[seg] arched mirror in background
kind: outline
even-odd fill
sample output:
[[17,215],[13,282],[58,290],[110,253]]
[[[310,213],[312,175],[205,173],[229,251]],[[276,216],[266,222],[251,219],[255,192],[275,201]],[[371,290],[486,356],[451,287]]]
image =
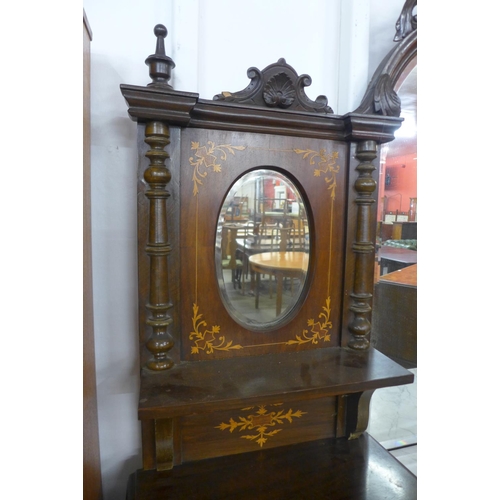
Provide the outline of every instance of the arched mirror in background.
[[[388,100],[387,113],[404,118],[402,125],[395,135],[395,139],[381,148],[378,187],[377,226],[377,247],[375,269],[375,280],[372,307],[372,344],[377,349],[412,372],[415,377],[413,384],[406,386],[403,391],[398,388],[388,388],[377,390],[371,402],[371,420],[367,431],[398,459],[416,474],[417,470],[417,221],[418,217],[417,192],[417,57],[416,0],[407,0],[397,24],[396,48],[387,58],[381,70],[379,82],[383,81],[384,72],[392,80],[393,88],[397,95],[393,101]],[[387,418],[387,407],[397,408],[397,421]]]
[[378,190],[377,227],[377,244],[374,294],[372,308],[372,342],[376,348],[407,368],[414,369],[417,365],[417,222],[418,218],[417,195],[417,29],[416,0],[407,0],[397,23],[395,41],[399,43],[380,65],[378,79],[372,86],[376,102],[377,90],[389,80],[397,96],[380,103],[381,112],[404,118],[402,125],[395,135],[395,139],[381,148]]
[[401,101],[401,117],[405,119],[401,127],[395,135],[395,140],[383,146],[381,153],[381,164],[379,182],[378,211],[378,244],[380,248],[378,258],[378,271],[381,276],[416,263],[417,259],[417,143],[417,58],[415,57],[398,82],[396,90]]
[[[378,184],[377,229],[376,240],[377,246],[374,283],[382,277],[396,271],[415,265],[417,260],[417,93],[417,0],[406,0],[396,24],[396,33],[393,41],[397,43],[379,65],[370,83],[357,112],[370,112],[376,114],[403,118],[402,126],[395,134],[395,139],[381,148],[380,155],[380,166]],[[414,283],[416,288],[416,268],[412,268],[415,272]],[[373,334],[377,335],[376,330],[372,329]]]

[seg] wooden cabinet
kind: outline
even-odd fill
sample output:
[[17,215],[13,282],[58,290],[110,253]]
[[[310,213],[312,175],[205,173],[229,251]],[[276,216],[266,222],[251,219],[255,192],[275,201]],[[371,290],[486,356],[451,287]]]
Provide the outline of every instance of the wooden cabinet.
[[417,239],[417,222],[393,222],[393,228],[392,232],[391,239]]
[[[282,498],[286,496],[324,498],[385,498],[392,487],[383,467],[392,470],[407,499],[416,498],[416,478],[366,435],[370,397],[376,388],[411,383],[414,375],[370,346],[376,215],[373,209],[379,145],[392,140],[402,121],[392,103],[398,99],[390,84],[385,85],[387,107],[377,113],[380,92],[370,88],[357,111],[340,116],[334,114],[323,95],[312,101],[304,91],[310,77],[299,74],[282,59],[260,70],[253,67],[248,73],[251,82],[245,90],[224,93],[206,101],[197,94],[173,89],[169,83],[174,63],[164,51],[165,26],[157,25],[154,31],[157,38],[156,52],[147,58],[152,82],[147,86],[120,85],[131,118],[137,122],[139,151],[138,180],[139,330],[141,381],[138,415],[142,425],[143,468],[129,478],[128,499],[179,498]],[[223,201],[236,182],[247,174],[258,174],[263,166],[284,176],[298,188],[308,213],[309,263],[302,280],[302,291],[288,313],[262,322],[256,319],[242,320],[231,311],[231,300],[245,300],[244,289],[232,298],[222,284],[217,233]],[[404,54],[416,49],[416,33],[405,38]],[[377,488],[367,491],[367,479],[377,475]],[[365,468],[376,460],[381,468]],[[255,300],[246,303],[253,309]]]
[[372,342],[377,349],[402,365],[408,368],[415,368],[417,364],[417,263],[403,269],[382,276],[374,288]]

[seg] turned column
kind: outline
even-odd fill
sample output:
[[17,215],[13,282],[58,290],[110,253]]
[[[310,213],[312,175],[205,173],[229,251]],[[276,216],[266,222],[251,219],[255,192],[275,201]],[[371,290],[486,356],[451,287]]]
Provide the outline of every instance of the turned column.
[[[168,281],[168,259],[171,249],[168,241],[167,220],[167,200],[170,195],[166,188],[171,178],[170,173],[164,163],[170,156],[164,149],[169,143],[169,129],[167,125],[159,121],[150,121],[145,128],[145,141],[150,147],[146,155],[151,164],[144,174],[144,178],[149,188],[145,194],[149,201],[149,227],[148,242],[145,249],[150,261],[149,300],[146,306],[149,313],[146,324],[152,328],[152,335],[145,344],[152,356],[147,363],[147,368],[157,371],[169,369],[174,363],[167,354],[174,344],[170,331],[172,319],[168,312],[173,305],[170,301]],[[164,25],[159,24],[154,27],[154,33],[157,38],[155,54],[149,56],[145,62],[149,67],[149,73],[152,81],[148,86],[171,90],[170,80],[171,72],[175,65],[171,58],[165,55],[165,49],[164,40],[168,33]]]
[[168,369],[173,365],[173,361],[168,357],[168,352],[173,346],[173,340],[169,331],[172,319],[168,312],[172,305],[169,298],[168,275],[168,258],[171,248],[168,241],[167,220],[167,199],[170,195],[166,188],[171,178],[170,171],[165,167],[165,162],[169,155],[164,149],[169,143],[169,129],[163,122],[147,122],[145,129],[145,142],[151,147],[145,156],[150,160],[150,165],[143,175],[149,187],[145,194],[149,201],[149,226],[148,241],[145,249],[150,261],[149,300],[146,306],[150,315],[145,322],[152,328],[152,334],[146,343],[147,348],[153,356],[147,363],[147,368],[155,371]]
[[356,159],[361,162],[356,168],[359,174],[354,186],[358,195],[355,201],[357,205],[357,223],[356,236],[353,246],[353,251],[355,255],[355,265],[353,291],[350,296],[351,300],[350,310],[352,314],[348,327],[351,337],[348,344],[351,348],[359,350],[367,349],[370,344],[368,336],[371,331],[371,324],[370,319],[372,295],[371,283],[373,279],[375,252],[372,235],[372,205],[376,202],[372,195],[376,188],[376,183],[371,174],[375,168],[371,162],[377,157],[377,145],[375,141],[367,140],[358,143],[356,149]]

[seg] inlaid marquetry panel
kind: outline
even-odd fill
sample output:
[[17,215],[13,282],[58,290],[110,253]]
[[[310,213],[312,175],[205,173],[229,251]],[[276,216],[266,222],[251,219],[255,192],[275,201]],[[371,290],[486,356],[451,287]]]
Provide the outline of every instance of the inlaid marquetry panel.
[[311,401],[298,401],[294,403],[278,403],[243,408],[235,410],[185,417],[181,419],[180,425],[182,456],[183,462],[277,447],[284,445],[335,436],[336,414],[336,398],[325,398]]
[[[342,263],[344,231],[346,173],[344,168],[347,145],[338,141],[267,135],[254,135],[212,130],[187,129],[180,144],[181,212],[180,270],[182,303],[180,312],[181,318],[182,358],[192,360],[220,359],[225,357],[256,355],[271,352],[287,352],[339,345],[343,272]],[[222,203],[235,179],[256,168],[266,168],[278,171],[289,177],[302,193],[310,215],[310,269],[305,284],[307,291],[304,302],[291,317],[271,331],[250,331],[232,319],[225,308],[220,296],[215,265],[216,229]]]

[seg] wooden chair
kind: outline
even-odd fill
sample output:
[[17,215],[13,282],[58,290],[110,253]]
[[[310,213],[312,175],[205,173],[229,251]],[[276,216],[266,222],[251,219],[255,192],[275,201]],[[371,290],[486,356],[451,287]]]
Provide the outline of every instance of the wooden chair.
[[231,279],[234,289],[238,288],[241,289],[242,285],[241,285],[243,266],[243,260],[237,256],[237,244],[238,226],[230,225],[224,225],[222,229],[222,243],[221,248],[222,254],[221,265],[223,270],[231,270]]
[[236,259],[242,262],[241,281],[241,288],[243,295],[245,292],[245,283],[248,279],[248,263],[247,246],[254,241],[254,237],[256,230],[255,225],[253,221],[248,221],[237,229],[236,241],[242,243],[237,245],[236,252]]

